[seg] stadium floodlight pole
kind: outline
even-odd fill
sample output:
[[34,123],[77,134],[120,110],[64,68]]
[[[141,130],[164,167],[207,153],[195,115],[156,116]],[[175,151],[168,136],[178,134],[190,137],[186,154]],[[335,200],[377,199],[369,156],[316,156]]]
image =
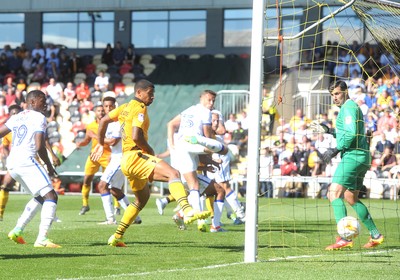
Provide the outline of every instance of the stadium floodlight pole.
[[257,194],[258,190],[259,178],[258,172],[259,168],[259,157],[261,117],[261,92],[263,77],[263,38],[264,22],[265,0],[253,0],[252,21],[251,52],[250,87],[249,114],[248,152],[247,186],[246,193],[246,212],[245,235],[245,239],[244,262],[249,263],[256,261],[257,251],[257,233],[258,211],[258,198]]
[[[321,19],[316,22],[308,27],[297,34],[292,36],[282,36],[282,39],[285,40],[290,40],[297,39],[308,31],[319,25],[324,22],[330,19],[336,15],[349,7],[353,5],[356,0],[351,0],[350,2],[339,8],[333,12]],[[279,40],[280,38],[276,36],[270,36],[272,37],[268,37],[265,39],[272,40]]]

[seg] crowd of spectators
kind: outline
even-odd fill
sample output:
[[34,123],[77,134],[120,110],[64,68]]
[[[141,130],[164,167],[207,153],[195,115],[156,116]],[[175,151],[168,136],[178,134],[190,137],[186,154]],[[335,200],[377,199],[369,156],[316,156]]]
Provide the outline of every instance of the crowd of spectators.
[[[0,52],[0,123],[4,123],[8,117],[8,107],[13,104],[25,107],[25,94],[32,89],[41,89],[46,93],[48,110],[46,115],[49,125],[48,137],[59,153],[64,154],[60,139],[65,136],[59,127],[67,127],[72,143],[83,137],[86,125],[94,120],[92,109],[105,95],[111,94],[117,97],[126,98],[125,86],[130,82],[145,77],[133,45],[124,48],[120,41],[113,47],[109,43],[96,63],[93,55],[79,56],[75,53],[50,43],[44,46],[38,42],[31,51],[23,44],[13,50],[7,44]],[[314,44],[301,55],[302,65],[307,68],[308,63],[325,65],[329,75],[348,82],[350,97],[358,103],[364,116],[366,133],[369,137],[373,162],[371,170],[379,177],[400,177],[400,161],[400,137],[398,123],[398,117],[400,113],[400,84],[399,77],[395,76],[388,65],[394,58],[388,53],[380,53],[377,48],[366,44],[361,46],[355,41],[351,48],[351,56],[348,50],[328,42],[325,47],[315,48]],[[307,118],[301,108],[296,109],[294,116],[287,120],[279,116],[277,109],[266,101],[270,98],[269,91],[265,88],[263,104],[264,124],[264,134],[277,139],[263,151],[260,166],[267,166],[261,173],[266,178],[278,169],[280,175],[297,176],[331,176],[334,164],[324,164],[321,159],[321,154],[328,148],[335,147],[335,139],[328,134],[318,135],[310,133],[308,127],[312,120]],[[248,123],[246,110],[237,114],[231,113],[225,124],[227,131],[224,140],[236,157],[247,157]],[[338,109],[333,109],[314,118],[334,129]],[[286,196],[304,196],[304,186],[292,185],[286,189]],[[270,197],[272,193],[270,184],[262,184],[260,191]],[[364,65],[363,74],[359,65]],[[124,80],[125,75],[130,79]]]
[[[372,161],[370,176],[378,178],[400,178],[400,130],[398,117],[400,113],[400,85],[399,78],[392,73],[390,76],[384,76],[377,79],[370,78],[365,81],[359,77],[347,79],[350,98],[358,103],[365,119],[365,130],[370,146]],[[276,141],[265,141],[263,145],[268,145],[268,154],[271,158],[270,163],[273,169],[280,170],[275,174],[291,176],[331,176],[340,158],[336,158],[329,164],[322,162],[322,155],[327,149],[336,147],[336,140],[331,134],[317,134],[312,132],[309,127],[311,122],[316,121],[323,123],[329,127],[334,128],[339,108],[333,106],[331,110],[317,116],[313,119],[307,118],[303,113],[302,109],[297,109],[294,116],[287,121],[284,117],[277,118],[279,123],[276,127],[275,133],[265,133],[273,136]],[[300,190],[300,185],[288,184],[285,190],[284,196],[303,196],[305,191],[304,183]],[[267,107],[264,111],[264,124],[263,129],[268,130],[270,126],[270,112]],[[385,186],[390,192],[390,197],[394,198],[393,186]],[[273,175],[271,170],[268,175]]]
[[[310,47],[303,52],[301,58],[304,69],[318,65],[332,78],[346,81],[349,89],[349,96],[360,106],[365,122],[365,130],[370,146],[371,155],[373,159],[369,177],[400,179],[400,130],[399,126],[400,106],[400,84],[399,77],[394,72],[400,69],[393,56],[387,52],[380,52],[377,47],[366,44],[361,46],[355,41],[350,49],[342,48],[335,43],[327,42],[326,46],[317,49],[312,41]],[[302,108],[295,108],[295,113],[290,119],[280,118],[277,110],[269,100],[271,99],[269,89],[265,88],[263,92],[263,119],[262,134],[269,137],[262,143],[263,147],[260,156],[260,178],[264,181],[273,175],[294,176],[322,176],[331,177],[340,159],[339,156],[329,164],[322,162],[322,155],[327,149],[336,147],[336,140],[331,134],[315,134],[308,128],[311,122],[316,121],[323,123],[329,127],[334,129],[339,108],[332,107],[329,111],[316,116],[312,120],[306,117]],[[284,189],[283,195],[287,197],[304,197],[307,185],[303,183],[288,182]],[[271,182],[261,183],[259,193],[267,197],[272,197],[272,189]],[[390,198],[394,198],[393,186],[385,186],[390,192]],[[238,173],[246,174],[246,162]],[[227,122],[230,127],[230,122],[236,118],[233,113]],[[326,190],[327,184],[322,184],[322,188]]]

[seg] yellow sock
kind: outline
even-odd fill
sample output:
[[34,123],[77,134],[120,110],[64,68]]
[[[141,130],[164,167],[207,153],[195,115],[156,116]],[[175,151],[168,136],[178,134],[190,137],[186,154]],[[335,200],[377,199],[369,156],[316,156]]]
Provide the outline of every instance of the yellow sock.
[[128,228],[133,222],[139,214],[139,213],[142,209],[134,202],[132,202],[125,210],[124,214],[120,222],[114,235],[117,238],[122,238],[125,232]]
[[213,205],[215,200],[214,196],[207,196],[206,199],[206,204],[207,210],[211,212],[211,216],[214,216],[214,212]]
[[170,202],[176,201],[175,200],[175,199],[170,193],[167,197],[167,198],[169,201]]
[[88,206],[89,204],[89,200],[90,186],[85,184],[83,184],[81,194],[82,192],[82,203],[83,201],[82,205],[84,206]]
[[113,196],[114,207],[116,208],[120,208],[121,206],[118,200]]
[[170,193],[180,206],[185,215],[190,211],[192,210],[192,208],[189,204],[187,199],[187,195],[183,185],[181,181],[179,180],[174,180],[169,183],[169,189]]
[[7,191],[3,189],[0,192],[0,217],[4,217],[3,216],[7,202],[8,202],[9,195],[9,191]]

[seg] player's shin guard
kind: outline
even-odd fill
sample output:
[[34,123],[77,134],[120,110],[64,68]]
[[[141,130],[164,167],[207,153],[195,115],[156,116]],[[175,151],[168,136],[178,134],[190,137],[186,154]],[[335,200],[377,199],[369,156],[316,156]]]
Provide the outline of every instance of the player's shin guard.
[[139,214],[139,213],[142,209],[134,202],[132,202],[126,209],[120,223],[119,224],[115,233],[114,236],[119,239],[122,238],[122,237],[127,229],[134,221]]
[[4,217],[3,216],[7,202],[8,202],[9,195],[9,191],[7,191],[3,189],[1,189],[0,192],[0,217]]
[[212,220],[212,226],[216,228],[216,227],[220,226],[220,223],[223,209],[224,203],[224,201],[222,200],[216,200],[214,203],[214,216]]
[[238,200],[236,192],[233,189],[228,195],[227,193],[225,198],[229,205],[232,209],[234,211],[235,211],[241,207],[239,200]]
[[380,236],[380,233],[377,228],[367,208],[361,201],[357,201],[352,207],[354,209],[362,223],[366,226],[369,231],[372,238],[376,238]]
[[198,190],[190,190],[188,197],[188,201],[190,205],[191,205],[194,210],[198,212],[201,211],[200,196],[200,194]]
[[53,220],[54,220],[57,206],[56,202],[52,200],[45,200],[42,207],[41,214],[41,221],[39,227],[39,234],[37,240],[43,240],[47,238],[47,233],[48,233]]
[[82,192],[82,205],[84,206],[88,206],[89,204],[89,200],[90,186],[85,184],[83,184],[81,194]]
[[214,200],[214,196],[207,196],[206,199],[206,206],[207,210],[211,212],[211,216],[214,216],[214,209],[215,205]]
[[103,205],[103,208],[105,212],[106,216],[107,221],[114,220],[114,217],[112,203],[111,194],[109,193],[105,194],[102,194],[101,197]]
[[186,192],[182,183],[180,179],[174,179],[169,182],[169,190],[172,196],[177,202],[178,203],[185,214],[185,215],[190,211],[192,210],[192,207],[189,205]]
[[26,226],[32,219],[36,214],[38,211],[42,206],[42,204],[38,202],[35,198],[32,198],[26,205],[24,210],[20,217],[19,218],[16,225],[16,228],[23,230]]
[[331,202],[332,206],[336,223],[338,223],[340,219],[347,216],[347,210],[345,205],[343,201],[343,199],[339,198],[336,199]]

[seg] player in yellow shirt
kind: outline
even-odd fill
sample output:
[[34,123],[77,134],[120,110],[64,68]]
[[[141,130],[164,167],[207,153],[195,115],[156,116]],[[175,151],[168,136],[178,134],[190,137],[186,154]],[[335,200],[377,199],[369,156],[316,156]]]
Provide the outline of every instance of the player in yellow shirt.
[[122,105],[109,113],[100,121],[98,133],[98,139],[99,143],[92,154],[92,160],[97,160],[101,158],[105,147],[104,144],[105,134],[108,124],[114,121],[119,121],[121,125],[122,143],[123,155],[121,163],[121,170],[128,179],[131,187],[135,195],[135,201],[131,203],[125,211],[120,223],[115,233],[109,238],[108,243],[111,246],[122,247],[126,246],[123,240],[124,233],[147,203],[150,196],[150,190],[147,185],[148,181],[161,181],[169,183],[169,190],[171,194],[179,204],[184,213],[184,220],[186,224],[191,223],[196,220],[207,218],[211,213],[207,211],[195,213],[191,206],[188,203],[186,193],[183,185],[181,181],[179,172],[164,161],[154,156],[154,151],[148,142],[148,131],[150,123],[146,107],[151,105],[154,99],[154,85],[150,82],[146,80],[140,80],[135,85],[135,97],[128,103]]
[[[111,149],[107,142],[104,146],[104,151],[103,156],[94,162],[89,154],[85,165],[85,172],[82,189],[82,208],[78,215],[83,215],[90,210],[89,203],[89,195],[92,182],[95,174],[96,174],[102,166],[103,170],[107,167],[111,156]],[[97,137],[97,133],[99,125],[100,119],[104,117],[105,113],[103,105],[98,105],[94,107],[94,110],[96,119],[86,127],[86,133],[85,137],[82,141],[77,143],[77,148],[88,145],[91,141],[91,154],[98,143]]]

